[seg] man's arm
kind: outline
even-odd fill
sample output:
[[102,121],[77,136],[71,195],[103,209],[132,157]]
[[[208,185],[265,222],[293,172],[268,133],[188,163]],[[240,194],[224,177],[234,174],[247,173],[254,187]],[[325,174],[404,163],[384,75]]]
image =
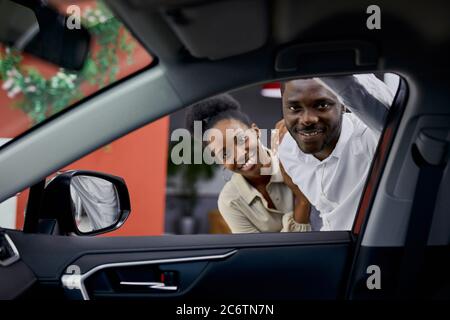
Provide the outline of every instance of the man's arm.
[[284,182],[291,190],[294,196],[294,208],[293,212],[287,213],[283,215],[282,222],[282,232],[306,232],[311,231],[310,218],[311,205],[308,200],[300,190],[298,186],[294,183],[290,177],[285,171],[283,167],[280,162],[280,169],[283,176]]
[[311,205],[310,203],[300,190],[297,185],[293,183],[291,178],[287,174],[280,163],[280,169],[283,175],[284,180],[286,185],[290,188],[294,195],[294,208],[293,212],[284,214],[282,219],[282,223],[283,227],[281,231],[284,232],[304,232],[311,231],[310,218]]
[[385,83],[377,78],[372,74],[362,74],[358,75],[314,78],[338,96],[342,100],[341,102],[363,121],[369,128],[378,133],[382,131],[388,111],[393,101],[393,95]]
[[[280,160],[279,167],[285,183],[293,193],[294,197],[294,209],[292,214],[290,213],[284,215],[283,222],[283,232],[302,231],[310,231],[309,218],[311,208],[311,204],[286,172]],[[284,120],[282,119],[276,123],[274,135],[272,137],[271,145],[273,153],[278,156],[278,147],[287,131]]]
[[280,169],[283,176],[284,182],[291,190],[293,192],[295,200],[294,201],[294,213],[293,215],[294,221],[300,224],[309,224],[309,217],[311,206],[309,201],[304,195],[286,172],[280,162]]

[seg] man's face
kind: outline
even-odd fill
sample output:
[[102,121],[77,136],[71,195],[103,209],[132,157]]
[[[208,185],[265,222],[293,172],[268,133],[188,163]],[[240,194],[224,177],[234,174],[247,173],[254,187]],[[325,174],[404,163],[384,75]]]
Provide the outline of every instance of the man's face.
[[344,108],[335,95],[315,80],[311,79],[301,79],[301,80],[286,81],[282,98],[283,108],[283,114],[287,128],[301,150],[305,153],[312,154],[321,160],[327,157],[333,150],[338,140],[340,134],[342,119],[342,115]]

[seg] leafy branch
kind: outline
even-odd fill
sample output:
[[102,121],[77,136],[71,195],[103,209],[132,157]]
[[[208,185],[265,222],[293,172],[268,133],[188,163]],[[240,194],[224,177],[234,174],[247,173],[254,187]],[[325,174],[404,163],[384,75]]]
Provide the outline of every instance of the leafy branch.
[[8,48],[0,51],[0,78],[3,82],[2,89],[6,91],[9,98],[13,99],[18,95],[22,94],[16,106],[25,112],[30,118],[33,124],[40,122],[65,108],[75,101],[80,99],[84,96],[80,89],[80,84],[85,81],[92,85],[96,85],[101,88],[116,80],[119,69],[118,53],[123,52],[127,55],[127,62],[131,65],[135,44],[128,31],[122,27],[121,22],[116,18],[112,14],[102,1],[97,1],[95,8],[86,8],[82,19],[82,23],[94,37],[98,46],[98,50],[92,50],[83,68],[80,73],[71,72],[67,70],[61,69],[51,78],[47,79],[36,69],[29,66],[22,66],[23,55],[18,51]]

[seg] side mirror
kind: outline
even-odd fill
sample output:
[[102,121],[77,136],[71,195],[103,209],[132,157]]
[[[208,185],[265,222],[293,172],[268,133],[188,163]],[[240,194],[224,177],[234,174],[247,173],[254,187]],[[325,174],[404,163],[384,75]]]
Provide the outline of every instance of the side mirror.
[[45,187],[41,209],[41,218],[47,219],[55,219],[58,223],[59,233],[63,234],[74,233],[78,235],[95,235],[111,231],[119,228],[129,216],[131,210],[128,190],[123,178],[97,172],[76,170],[61,173],[54,177]]

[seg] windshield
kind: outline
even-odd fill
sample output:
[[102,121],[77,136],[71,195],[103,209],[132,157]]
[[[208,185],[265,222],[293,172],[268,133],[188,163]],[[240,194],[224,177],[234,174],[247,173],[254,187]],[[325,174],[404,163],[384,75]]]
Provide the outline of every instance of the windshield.
[[150,65],[153,59],[102,1],[50,1],[57,11],[67,16],[67,23],[73,23],[79,21],[83,27],[87,29],[91,36],[90,47],[86,62],[80,71],[66,70],[23,51],[17,49],[17,42],[24,41],[24,28],[27,37],[33,37],[33,29],[38,24],[33,24],[32,11],[30,16],[30,10],[17,11],[12,12],[5,9],[6,4],[17,6],[13,1],[0,1],[0,64],[0,146],[11,139],[19,135],[78,101],[91,95],[103,88]]

